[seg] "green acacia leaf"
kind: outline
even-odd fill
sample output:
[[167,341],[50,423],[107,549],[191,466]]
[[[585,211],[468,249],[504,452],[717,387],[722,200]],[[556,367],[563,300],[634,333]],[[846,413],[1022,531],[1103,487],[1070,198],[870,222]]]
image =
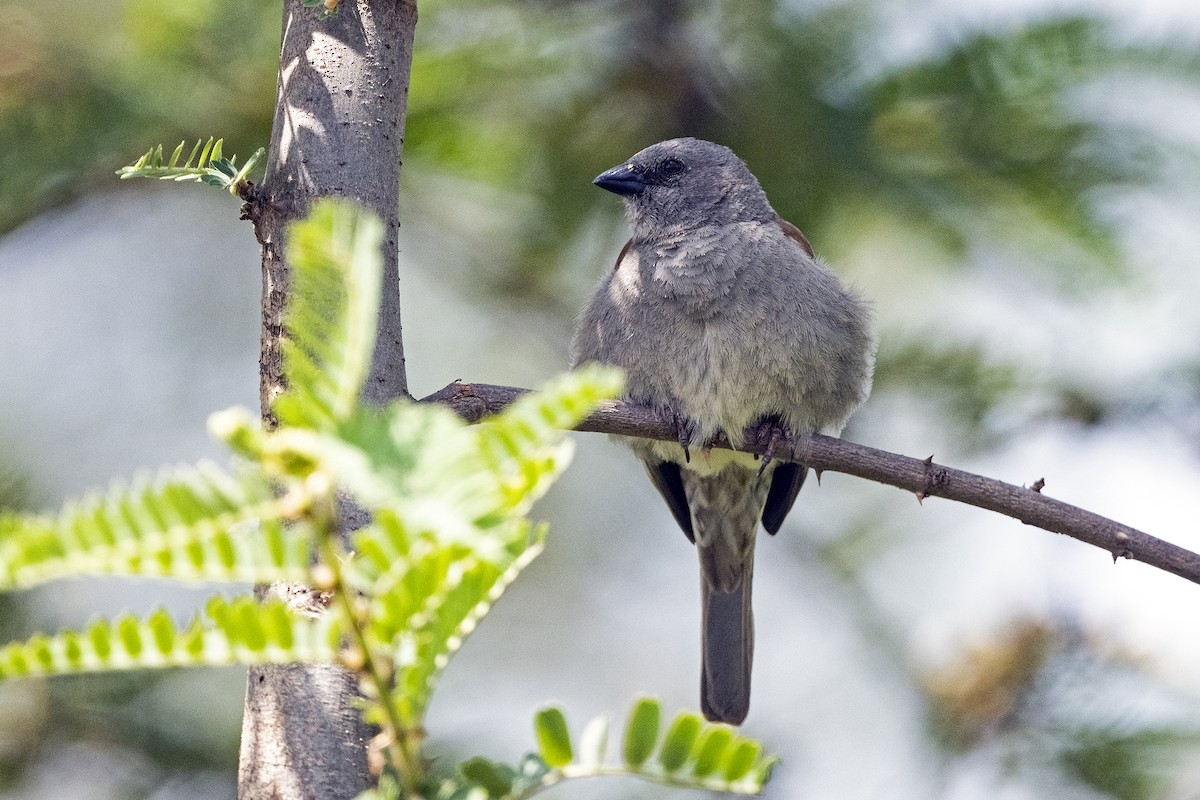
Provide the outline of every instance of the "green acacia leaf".
[[[194,618],[181,630],[161,608],[143,619],[127,614],[112,620],[95,620],[84,633],[67,630],[51,636],[39,635],[0,647],[0,680],[36,675],[67,675],[106,671],[180,666],[334,661],[338,654],[336,624],[331,614],[315,619],[293,613],[280,601],[260,603],[251,597],[240,597],[230,601],[217,597],[209,601],[204,614]],[[278,633],[281,626],[288,628],[285,636]]]
[[474,757],[460,764],[459,771],[469,782],[484,789],[490,798],[502,798],[511,793],[516,775],[515,771],[509,766],[496,763],[481,757]]
[[679,770],[691,756],[698,737],[703,726],[702,720],[696,715],[690,712],[683,711],[678,714],[669,727],[662,744],[659,760],[666,772],[670,773]]
[[237,174],[237,168],[229,159],[223,158],[213,159],[212,167],[221,173],[231,178]]
[[172,154],[168,165],[171,167],[175,167],[178,163],[179,158],[181,155],[186,142],[181,141]]
[[762,746],[757,742],[737,736],[728,752],[723,771],[724,778],[731,783],[745,777],[762,758]]
[[535,735],[541,757],[550,767],[561,767],[571,762],[573,758],[572,744],[564,713],[558,706],[540,709],[536,714],[534,720]]
[[344,566],[347,583],[372,598],[368,634],[397,666],[394,710],[403,719],[420,720],[440,672],[504,590],[540,551],[545,527],[532,528],[524,516],[533,496],[566,465],[565,434],[557,425],[583,416],[615,383],[610,374],[585,371],[557,383],[541,398],[537,392],[511,417],[500,415],[485,432],[465,425],[446,409],[400,402],[382,410],[359,408],[330,432],[305,431],[311,460],[336,476],[372,514],[373,523],[353,533],[354,560]]
[[693,774],[698,777],[704,777],[716,772],[724,761],[733,739],[734,735],[730,728],[722,726],[709,726],[703,730],[695,746],[696,760],[693,769]]
[[63,658],[71,667],[77,668],[81,666],[84,654],[81,634],[74,631],[66,631],[61,638],[62,642]]
[[575,426],[602,402],[617,396],[623,388],[623,372],[596,364],[590,364],[551,380],[541,390],[524,395],[500,414],[486,420],[475,428],[482,454],[493,471],[503,481],[501,485],[508,494],[507,500],[524,512],[548,487],[561,472],[571,455],[570,444],[562,439],[561,431]]
[[[208,163],[213,150],[215,141],[213,137],[209,137],[203,146],[196,164],[197,169],[205,167]],[[197,143],[199,144],[199,139]]]
[[168,613],[163,609],[159,609],[150,615],[146,623],[157,651],[164,656],[169,655],[173,649],[176,642],[176,628]]
[[201,147],[201,140],[198,139],[192,149],[188,157],[183,166],[186,168],[190,168],[193,164],[195,158]]
[[235,194],[246,188],[246,179],[252,167],[257,164],[263,151],[261,147],[240,169],[236,163],[236,156],[225,158],[222,154],[223,140],[210,137],[206,142],[199,138],[182,166],[179,162],[186,143],[181,141],[164,165],[162,144],[153,148],[132,164],[121,168],[116,174],[122,179],[139,178],[154,178],[179,182],[198,182],[225,189]]
[[[513,772],[511,785],[492,785],[493,791],[506,791],[505,798],[521,800],[564,780],[599,776],[626,775],[670,786],[740,794],[759,794],[778,760],[772,756],[764,757],[761,743],[739,736],[727,725],[706,723],[693,713],[684,711],[677,714],[662,739],[658,759],[652,756],[657,741],[661,706],[655,698],[641,697],[631,707],[623,751],[624,763],[606,763],[607,717],[596,717],[586,727],[572,761],[570,737],[563,712],[555,706],[542,709],[534,719],[539,752],[529,754]],[[488,770],[495,769],[497,764],[476,765],[482,771],[476,785],[483,784]],[[691,758],[699,762],[694,770],[684,769]]]
[[[143,651],[143,638],[142,631],[138,624],[136,619],[131,616],[120,617],[117,624],[118,639],[125,653],[133,660],[138,661]],[[53,668],[53,664],[46,663],[47,669]]]
[[657,698],[643,697],[636,701],[630,712],[625,733],[623,756],[625,763],[632,768],[636,769],[642,766],[650,757],[653,752],[659,736],[661,706]]
[[348,201],[327,198],[314,203],[309,217],[288,227],[288,259],[293,269],[294,293],[284,319],[289,335],[283,344],[284,368],[288,390],[277,397],[272,407],[282,423],[328,431],[341,421],[349,419],[358,406],[358,398],[372,358],[381,285],[383,226],[377,217]]
[[265,479],[249,470],[232,475],[209,462],[167,470],[155,477],[139,477],[128,485],[117,484],[105,494],[94,494],[66,505],[57,515],[0,515],[0,588],[23,588],[63,576],[88,573],[155,576],[191,580],[275,581],[304,578],[311,556],[312,540],[305,526],[283,528],[284,506]]
[[760,786],[764,785],[770,780],[775,766],[779,763],[779,759],[774,756],[765,756],[754,769],[752,778],[755,783]]

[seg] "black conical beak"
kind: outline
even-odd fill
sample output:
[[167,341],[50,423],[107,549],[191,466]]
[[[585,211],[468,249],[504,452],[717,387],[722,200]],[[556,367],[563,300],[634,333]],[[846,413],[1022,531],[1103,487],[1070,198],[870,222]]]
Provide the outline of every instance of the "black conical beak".
[[593,183],[599,187],[622,196],[637,195],[645,189],[646,184],[640,173],[629,165],[625,164],[615,167],[604,172],[594,179]]

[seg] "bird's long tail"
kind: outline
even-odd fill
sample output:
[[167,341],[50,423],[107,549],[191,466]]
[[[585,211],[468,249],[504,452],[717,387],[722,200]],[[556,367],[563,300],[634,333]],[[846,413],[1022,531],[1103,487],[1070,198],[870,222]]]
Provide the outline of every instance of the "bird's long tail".
[[769,483],[769,475],[760,477],[756,471],[733,467],[711,476],[684,475],[701,569],[702,605],[702,652],[701,707],[709,720],[741,724],[749,709],[754,636],[751,596],[755,535]]
[[729,591],[720,591],[702,576],[702,651],[701,708],[707,719],[741,725],[749,710],[754,631],[751,598],[752,570],[747,566],[738,585]]

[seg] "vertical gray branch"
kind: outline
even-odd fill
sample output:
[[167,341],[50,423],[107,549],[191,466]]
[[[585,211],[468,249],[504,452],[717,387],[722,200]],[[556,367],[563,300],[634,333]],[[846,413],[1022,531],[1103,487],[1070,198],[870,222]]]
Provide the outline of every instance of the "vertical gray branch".
[[[401,326],[397,259],[398,191],[416,10],[415,0],[342,0],[339,15],[319,22],[317,9],[305,9],[299,0],[285,0],[275,119],[266,174],[247,207],[261,245],[263,274],[260,395],[264,416],[269,419],[270,399],[284,387],[280,346],[289,282],[284,250],[286,224],[305,215],[314,198],[342,195],[356,200],[379,215],[386,227],[383,280],[378,333],[372,367],[363,394],[366,401],[382,403],[407,393]],[[367,767],[367,746],[371,733],[354,707],[355,683],[349,672],[326,664],[252,667],[248,680],[240,759],[238,796],[243,800],[274,798],[350,799],[373,783]],[[319,600],[303,586],[259,587],[318,614]]]
[[318,22],[316,9],[304,9],[298,0],[286,0],[276,110],[266,174],[250,209],[263,250],[262,404],[267,409],[270,397],[281,387],[280,333],[289,277],[282,250],[286,224],[305,215],[313,199],[326,196],[351,197],[378,214],[385,224],[383,289],[374,364],[363,395],[369,400],[381,403],[407,393],[401,329],[397,263],[398,191],[416,7],[412,0],[345,0],[337,16]]

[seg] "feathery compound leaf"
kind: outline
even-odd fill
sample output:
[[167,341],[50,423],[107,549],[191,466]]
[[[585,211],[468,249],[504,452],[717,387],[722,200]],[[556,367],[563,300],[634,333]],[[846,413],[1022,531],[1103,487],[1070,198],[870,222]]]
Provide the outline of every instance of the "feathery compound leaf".
[[288,336],[282,345],[288,390],[277,398],[273,407],[281,422],[323,430],[349,418],[355,407],[372,358],[381,285],[383,226],[376,216],[347,201],[324,199],[315,203],[308,218],[289,227],[288,256],[295,288],[284,320]]
[[[528,754],[517,769],[480,758],[470,759],[459,768],[465,783],[447,785],[440,797],[483,797],[522,800],[564,780],[600,776],[627,775],[666,785],[741,794],[760,794],[777,760],[772,756],[764,757],[760,743],[736,735],[728,725],[704,723],[695,713],[683,711],[676,716],[663,739],[658,760],[651,757],[658,739],[661,704],[654,698],[640,697],[631,708],[622,764],[605,763],[607,717],[598,717],[586,726],[579,748],[574,751],[563,711],[557,707],[543,708],[536,713],[533,723],[539,752]],[[689,762],[697,765],[695,770],[683,769]],[[469,794],[472,789],[486,794]]]
[[439,676],[452,656],[515,577],[540,551],[540,546],[530,546],[503,566],[481,558],[462,545],[440,546],[428,539],[422,539],[412,546],[380,583],[372,604],[371,620],[365,632],[369,640],[390,654],[396,670],[393,705],[403,719],[414,721],[422,718]]
[[84,632],[64,631],[52,636],[36,635],[27,641],[11,643],[0,648],[0,680],[32,676],[67,675],[93,672],[185,666],[332,661],[338,656],[331,614],[315,619],[294,614],[280,600],[261,604],[248,596],[229,601],[216,596],[210,600],[203,616],[198,616],[183,628],[178,628],[166,612],[158,609],[143,620],[131,615],[95,622]]
[[521,516],[544,486],[565,467],[569,453],[560,425],[568,425],[591,410],[601,397],[613,395],[616,385],[611,373],[580,372],[522,400],[519,409],[471,428],[446,409],[399,401],[383,411],[362,407],[338,428],[338,436],[314,437],[318,458],[383,524],[360,535],[354,549],[366,557],[356,565],[359,580],[371,583],[396,566],[396,558],[422,537],[446,545],[467,546],[475,555],[504,567],[525,549],[530,531]]
[[279,523],[284,510],[264,479],[248,471],[235,477],[208,462],[196,466],[170,470],[153,479],[143,478],[66,506],[57,516],[11,516],[0,518],[0,589],[22,588],[62,576],[88,573],[157,576],[196,580],[266,581],[302,578],[307,572],[312,543],[302,526],[286,529]]
[[265,148],[257,149],[241,168],[236,166],[236,156],[225,158],[222,154],[223,140],[210,138],[201,147],[202,139],[198,139],[186,161],[180,166],[179,161],[185,146],[183,141],[175,149],[164,166],[162,144],[152,148],[133,164],[121,168],[116,173],[121,179],[138,178],[154,178],[179,182],[199,182],[225,189],[235,195],[247,188],[247,176],[265,154]]
[[603,399],[615,396],[621,386],[614,370],[594,369],[570,374],[521,399],[507,411],[476,426],[467,426],[449,410],[400,400],[385,409],[360,408],[337,427],[337,435],[316,441],[330,470],[371,511],[386,511],[402,518],[409,537],[427,533],[444,541],[461,543],[481,551],[484,557],[502,559],[501,550],[523,542],[524,531],[504,526],[518,519],[566,466],[570,452],[563,429],[574,425]]
[[500,487],[513,507],[523,512],[540,497],[565,466],[571,454],[570,443],[562,435],[562,430],[574,427],[603,401],[617,397],[623,386],[623,375],[620,370],[595,364],[588,364],[575,371],[555,378],[542,389],[525,395],[502,413],[479,424],[475,429],[480,448],[492,472],[501,479]]
[[337,435],[315,432],[307,438],[312,454],[372,513],[373,523],[352,536],[357,557],[342,567],[347,583],[372,598],[370,620],[364,630],[369,646],[381,648],[396,668],[393,711],[405,720],[420,721],[436,681],[449,659],[510,582],[539,551],[540,531],[533,531],[523,515],[535,495],[564,468],[570,453],[563,430],[588,413],[599,400],[620,390],[613,371],[587,370],[557,381],[543,392],[533,393],[511,412],[481,426],[469,427],[447,410],[400,401],[383,410],[360,407],[337,426]]

